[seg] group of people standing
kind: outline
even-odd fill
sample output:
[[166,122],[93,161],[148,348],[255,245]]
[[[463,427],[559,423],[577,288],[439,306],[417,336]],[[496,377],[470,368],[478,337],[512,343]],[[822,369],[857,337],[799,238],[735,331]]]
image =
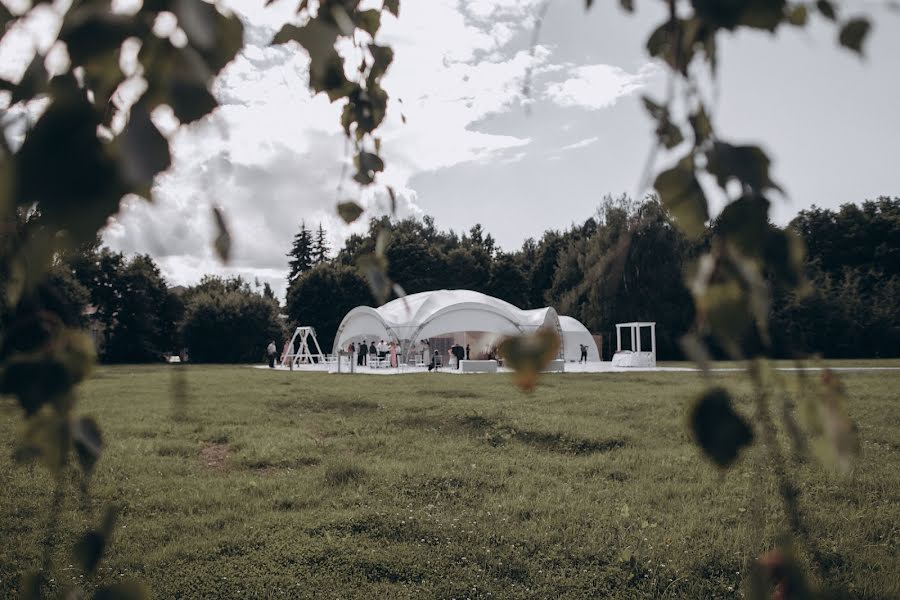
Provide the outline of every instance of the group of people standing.
[[396,342],[392,340],[388,343],[381,339],[377,344],[374,340],[368,343],[364,340],[357,346],[353,343],[349,344],[348,351],[351,355],[356,354],[356,366],[377,365],[377,360],[389,357],[389,365],[395,369],[398,365],[398,347]]

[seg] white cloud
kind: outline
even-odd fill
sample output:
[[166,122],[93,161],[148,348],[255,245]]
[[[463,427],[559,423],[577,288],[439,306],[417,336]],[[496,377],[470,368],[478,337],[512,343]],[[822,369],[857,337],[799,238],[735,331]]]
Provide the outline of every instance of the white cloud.
[[[386,213],[389,205],[384,187],[362,190],[348,178],[346,143],[339,126],[340,104],[330,104],[325,96],[312,96],[308,89],[308,56],[297,45],[268,46],[279,25],[294,15],[292,2],[276,2],[269,11],[243,0],[230,5],[255,24],[245,28],[245,48],[212,87],[222,106],[204,120],[180,131],[173,139],[173,168],[157,179],[154,204],[129,200],[104,235],[113,248],[128,252],[149,252],[159,258],[164,274],[174,283],[189,283],[205,272],[227,274],[259,272],[261,278],[283,291],[287,265],[285,254],[302,219],[314,226],[320,223],[329,231],[332,246],[340,246],[348,235],[367,228],[367,215],[349,227],[335,215],[335,203],[352,197],[375,214]],[[498,57],[495,52],[506,45],[520,27],[514,15],[530,10],[527,2],[518,8],[508,1],[494,23],[482,23],[465,14],[454,0],[405,3],[401,21],[385,17],[380,40],[394,47],[395,59],[383,82],[392,97],[381,135],[387,168],[379,180],[394,187],[400,198],[398,216],[421,213],[409,181],[415,175],[497,155],[499,160],[509,160],[506,152],[528,144],[528,139],[475,131],[472,125],[488,115],[511,109],[521,100],[522,81],[531,62],[545,63],[549,53],[543,49],[533,59],[525,51]],[[210,206],[221,206],[230,220],[234,241],[234,260],[227,268],[217,264],[211,248],[213,234]]]
[[599,141],[600,138],[595,136],[595,137],[586,138],[574,143],[564,146],[559,149],[560,152],[568,151],[583,148],[589,146]]
[[599,64],[593,65],[572,66],[568,70],[569,78],[564,81],[550,83],[546,90],[546,97],[557,104],[567,107],[577,107],[593,110],[605,108],[613,105],[620,98],[631,94],[643,88],[658,71],[658,67],[648,63],[637,72],[632,74],[616,66]]

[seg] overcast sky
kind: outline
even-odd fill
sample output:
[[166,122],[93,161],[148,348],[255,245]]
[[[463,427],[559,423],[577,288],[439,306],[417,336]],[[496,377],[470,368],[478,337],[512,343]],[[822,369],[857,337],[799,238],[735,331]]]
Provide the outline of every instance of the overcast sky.
[[[383,83],[392,98],[382,136],[387,169],[381,180],[400,190],[402,215],[433,215],[440,227],[463,231],[479,221],[510,251],[549,228],[562,228],[590,217],[604,194],[636,193],[651,143],[651,124],[639,101],[642,92],[659,95],[665,73],[643,51],[647,35],[663,18],[660,1],[637,1],[638,13],[627,17],[612,0],[599,2],[586,14],[581,0],[553,0],[549,7],[533,58],[529,51],[540,0],[403,0],[400,20],[385,16],[379,40],[393,45],[396,58]],[[224,4],[238,12],[245,23],[245,48],[213,85],[222,106],[210,116],[173,136],[174,166],[157,180],[154,204],[130,200],[104,234],[108,244],[119,251],[152,253],[172,284],[190,284],[207,272],[238,274],[268,282],[283,294],[288,248],[301,220],[327,228],[333,245],[365,227],[366,216],[353,226],[344,226],[333,211],[337,200],[358,199],[374,213],[386,209],[385,194],[377,188],[363,194],[346,181],[338,192],[347,149],[339,125],[339,105],[308,93],[306,53],[297,45],[268,46],[273,34],[294,15],[297,0],[279,0],[264,10],[262,0],[232,0]],[[748,33],[722,38],[720,87],[713,121],[725,139],[760,143],[775,158],[774,173],[788,195],[775,205],[775,220],[781,223],[811,204],[829,207],[900,192],[898,99],[900,95],[900,14],[884,12],[878,3],[846,2],[843,14],[869,12],[877,23],[867,42],[865,60],[837,48],[835,27],[815,16],[805,30],[782,27],[776,35]],[[210,205],[224,207],[234,235],[235,260],[223,268],[212,255]],[[521,89],[530,64],[534,82],[527,112]]]

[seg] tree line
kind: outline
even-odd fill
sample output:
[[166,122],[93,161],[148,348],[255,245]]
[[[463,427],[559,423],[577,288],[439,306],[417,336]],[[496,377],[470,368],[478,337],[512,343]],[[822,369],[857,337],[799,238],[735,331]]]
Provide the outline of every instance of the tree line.
[[[384,242],[389,276],[409,293],[438,289],[469,289],[486,293],[526,309],[550,306],[583,322],[593,333],[611,334],[617,321],[656,320],[659,358],[683,358],[679,340],[694,320],[694,310],[684,273],[686,265],[715,242],[718,221],[711,222],[705,235],[694,241],[685,238],[655,196],[639,202],[625,196],[604,198],[593,216],[564,230],[548,230],[538,239],[527,239],[516,251],[504,251],[480,224],[462,233],[438,229],[430,216],[392,221],[387,217],[371,219],[367,233],[352,235],[332,257],[323,225],[311,230],[303,221],[288,252],[287,302],[283,308],[268,284],[208,275],[192,287],[170,287],[149,255],[127,257],[102,246],[98,240],[55,258],[49,277],[42,287],[41,301],[71,324],[91,329],[102,361],[110,363],[151,362],[186,350],[189,360],[200,362],[251,362],[259,360],[269,339],[281,345],[295,325],[314,325],[322,348],[329,351],[340,320],[354,306],[375,304],[368,283],[356,264]],[[802,356],[815,350],[829,357],[888,357],[900,354],[900,198],[881,198],[832,210],[814,207],[800,212],[788,226],[805,240],[807,287],[800,290],[775,290],[769,318],[775,355],[786,357]]]
[[[360,260],[373,252],[387,229],[391,233],[384,254],[390,279],[400,283],[406,293],[459,288],[480,291],[526,309],[553,305],[559,313],[579,318],[593,333],[612,334],[616,322],[651,320],[657,322],[658,355],[663,359],[684,358],[678,342],[694,322],[694,306],[685,279],[685,268],[717,241],[717,231],[732,224],[715,219],[695,241],[684,236],[655,196],[637,202],[625,195],[604,198],[593,216],[564,230],[548,230],[538,239],[527,239],[517,251],[503,251],[480,224],[461,234],[437,229],[432,218],[391,221],[386,217],[370,220],[368,232],[351,236],[334,257],[295,274],[289,281],[286,309],[290,322],[316,325],[323,347],[329,347],[342,317],[355,306],[374,303],[365,278],[356,267]],[[772,350],[777,357],[800,357],[816,351],[829,358],[884,357],[900,355],[900,198],[881,197],[858,205],[844,204],[838,211],[814,207],[800,212],[787,227],[807,242],[805,268],[808,284],[798,290],[779,287],[777,273],[767,273],[775,297],[769,310]],[[769,252],[789,252],[775,244]]]

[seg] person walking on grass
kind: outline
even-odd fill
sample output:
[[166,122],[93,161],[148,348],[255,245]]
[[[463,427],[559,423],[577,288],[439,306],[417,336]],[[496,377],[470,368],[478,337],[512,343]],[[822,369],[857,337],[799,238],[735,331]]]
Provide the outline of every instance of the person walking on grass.
[[268,365],[271,369],[275,367],[275,361],[277,352],[277,348],[274,340],[271,340],[267,348]]

